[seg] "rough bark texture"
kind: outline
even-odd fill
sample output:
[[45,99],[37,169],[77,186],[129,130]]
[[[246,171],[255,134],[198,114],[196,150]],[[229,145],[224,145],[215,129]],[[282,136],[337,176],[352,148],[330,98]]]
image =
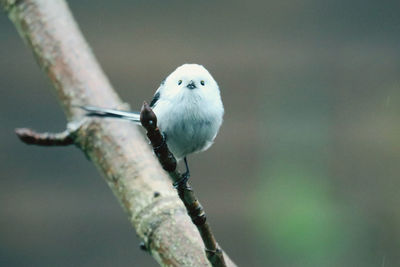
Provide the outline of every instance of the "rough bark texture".
[[[78,126],[74,142],[98,168],[126,212],[138,235],[154,258],[163,266],[208,266],[209,263],[204,253],[202,241],[195,227],[191,222],[167,175],[162,169],[152,153],[147,143],[134,125],[118,121],[103,119],[86,119]],[[82,122],[82,111],[74,106],[79,105],[86,105],[116,108],[127,107],[115,93],[81,34],[64,0],[0,0],[0,4],[13,22],[22,38],[32,50],[37,61],[53,83],[69,123]],[[231,260],[225,255],[227,266],[234,266]]]

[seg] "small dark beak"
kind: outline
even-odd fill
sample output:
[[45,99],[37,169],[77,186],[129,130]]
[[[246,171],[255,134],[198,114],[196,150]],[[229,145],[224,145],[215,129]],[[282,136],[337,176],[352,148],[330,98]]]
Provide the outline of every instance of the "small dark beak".
[[187,86],[187,88],[191,89],[195,89],[196,87],[195,83],[193,83],[195,82],[191,80]]

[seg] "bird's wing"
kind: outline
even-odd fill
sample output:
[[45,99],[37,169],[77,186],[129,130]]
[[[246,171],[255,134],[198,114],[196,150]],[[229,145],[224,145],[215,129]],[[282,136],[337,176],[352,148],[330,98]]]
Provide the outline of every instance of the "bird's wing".
[[158,90],[153,97],[152,101],[150,102],[150,106],[151,108],[155,107],[155,104],[156,106],[158,99],[159,101],[160,96],[160,92]]
[[161,92],[164,87],[165,81],[166,80],[163,80],[154,95],[153,98],[150,103],[150,107],[153,108],[155,107],[157,103],[160,98]]

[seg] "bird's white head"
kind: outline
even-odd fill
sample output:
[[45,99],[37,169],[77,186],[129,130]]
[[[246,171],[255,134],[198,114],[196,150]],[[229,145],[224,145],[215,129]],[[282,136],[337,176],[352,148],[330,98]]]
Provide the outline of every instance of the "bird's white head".
[[179,67],[168,76],[164,82],[164,94],[169,98],[174,98],[197,97],[203,97],[208,98],[219,97],[219,88],[217,83],[208,71],[202,65],[194,64],[184,64]]

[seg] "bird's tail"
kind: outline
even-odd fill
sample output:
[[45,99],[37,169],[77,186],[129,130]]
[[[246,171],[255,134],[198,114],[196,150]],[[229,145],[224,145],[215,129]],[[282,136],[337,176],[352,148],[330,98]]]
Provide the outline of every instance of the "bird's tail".
[[88,106],[79,106],[79,107],[87,112],[86,116],[101,117],[118,118],[132,121],[138,123],[140,123],[140,113],[138,112],[130,112],[112,109]]

